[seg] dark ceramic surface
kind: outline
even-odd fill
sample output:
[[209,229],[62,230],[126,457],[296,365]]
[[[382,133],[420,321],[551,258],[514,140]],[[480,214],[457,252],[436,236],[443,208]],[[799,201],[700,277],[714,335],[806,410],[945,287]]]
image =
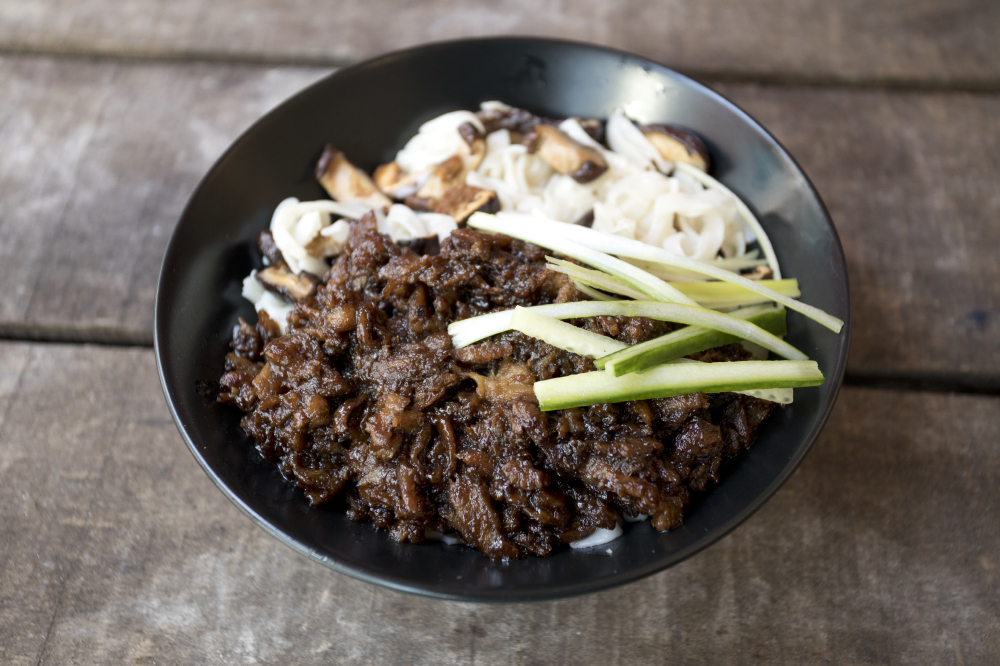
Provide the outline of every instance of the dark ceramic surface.
[[[816,192],[793,160],[762,127],[724,98],[671,70],[632,55],[588,45],[541,39],[500,38],[434,44],[396,53],[340,70],[295,96],[257,122],[223,156],[199,185],[176,227],[162,264],[155,313],[155,346],[162,385],[174,419],[196,459],[225,494],[264,529],[295,550],[342,573],[400,590],[451,599],[486,601],[524,601],[586,593],[636,580],[679,562],[719,539],[758,509],[792,473],[822,429],[841,385],[849,344],[849,296],[844,257],[836,232]],[[606,117],[620,105],[638,122],[678,122],[704,137],[714,160],[713,174],[745,199],[769,233],[785,274],[799,279],[804,300],[848,321],[839,336],[791,312],[788,340],[818,362],[828,381],[820,388],[796,390],[796,402],[766,421],[752,450],[729,467],[723,484],[692,506],[681,529],[661,535],[645,523],[626,525],[624,538],[593,550],[564,550],[553,556],[499,564],[469,548],[431,543],[397,544],[385,533],[330,509],[314,509],[262,459],[239,428],[239,410],[214,404],[197,393],[198,382],[218,379],[236,316],[254,317],[252,307],[240,298],[240,281],[260,262],[252,236],[268,224],[274,205],[289,195],[305,200],[325,197],[311,170],[325,142],[333,143],[365,170],[389,160],[421,123],[445,111],[477,108],[481,101],[499,99],[544,115]]]

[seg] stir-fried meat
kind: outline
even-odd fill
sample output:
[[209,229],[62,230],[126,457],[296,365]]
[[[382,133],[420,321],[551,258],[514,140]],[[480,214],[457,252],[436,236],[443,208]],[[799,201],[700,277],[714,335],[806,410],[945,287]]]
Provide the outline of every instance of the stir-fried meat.
[[[542,413],[531,390],[534,381],[594,370],[592,361],[512,331],[462,349],[453,349],[447,327],[451,322],[494,311],[585,298],[564,275],[546,270],[543,249],[508,238],[460,228],[442,242],[439,255],[420,255],[377,232],[373,216],[353,223],[346,247],[316,289],[296,302],[285,337],[263,311],[255,327],[241,321],[235,330],[219,397],[247,412],[241,423],[263,454],[316,505],[342,496],[352,518],[369,520],[402,541],[420,542],[430,532],[451,534],[496,559],[548,554],[560,545],[583,538],[598,528],[613,529],[619,514],[649,516],[656,530],[678,527],[691,491],[703,491],[718,482],[721,463],[748,447],[773,404],[736,394],[692,395]],[[599,317],[574,323],[631,344],[671,331],[673,325],[642,319]],[[740,346],[730,346],[700,354],[701,361],[725,361],[746,357]]]

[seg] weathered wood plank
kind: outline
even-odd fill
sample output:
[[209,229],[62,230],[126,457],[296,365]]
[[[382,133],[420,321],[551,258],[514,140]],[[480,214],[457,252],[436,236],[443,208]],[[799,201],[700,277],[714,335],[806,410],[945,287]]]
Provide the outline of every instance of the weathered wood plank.
[[849,81],[879,79],[995,86],[1000,75],[1000,46],[993,37],[1000,29],[1000,7],[988,0],[907,0],[890,3],[872,3],[861,0],[818,1],[760,0],[750,3],[731,0],[575,0],[553,3],[500,0],[489,3],[466,0],[440,1],[377,0],[318,4],[305,0],[200,1],[108,0],[14,0],[0,4],[0,45],[13,49],[211,57],[230,56],[258,59],[355,60],[426,41],[496,34],[529,34],[584,40],[631,50],[687,71],[773,77],[831,78]]
[[[0,300],[0,331],[11,337],[30,337],[42,330],[42,338],[149,340],[156,275],[169,232],[199,177],[237,134],[268,107],[323,74],[323,70],[183,65],[131,65],[0,58],[0,82],[13,102],[0,108],[0,281],[12,296]],[[973,372],[1000,375],[1000,268],[992,250],[1000,245],[1000,227],[993,222],[1000,196],[1000,96],[898,93],[727,85],[720,89],[761,119],[802,163],[832,211],[847,252],[853,289],[855,324],[851,363],[853,370],[903,372]]]
[[844,246],[850,275],[854,318],[850,370],[859,373],[949,371],[1000,375],[1000,262],[993,256],[1000,245],[1000,226],[995,219],[1000,208],[1000,96],[950,95],[766,88],[754,86],[719,86],[727,94],[773,132],[804,167],[827,204]]
[[110,64],[72,64],[56,60],[8,58],[0,61],[0,81],[6,98],[0,109],[0,280],[7,296],[0,300],[0,328],[6,323],[14,334],[30,335],[35,327],[51,328],[59,338],[80,329],[92,336],[151,340],[152,306],[159,267],[169,234],[196,183],[233,139],[260,115],[325,72],[317,70],[231,66],[122,66]]
[[699,664],[992,663],[1000,659],[1000,525],[995,519],[1000,506],[1000,455],[995,434],[1000,426],[1000,398],[846,389],[820,441],[796,474],[758,514],[720,543],[671,570],[626,587],[574,600],[516,606],[488,606],[439,602],[390,592],[333,573],[295,554],[254,526],[217,491],[187,452],[168,417],[149,351],[0,342],[0,661],[6,664],[208,663],[627,664],[688,663]]

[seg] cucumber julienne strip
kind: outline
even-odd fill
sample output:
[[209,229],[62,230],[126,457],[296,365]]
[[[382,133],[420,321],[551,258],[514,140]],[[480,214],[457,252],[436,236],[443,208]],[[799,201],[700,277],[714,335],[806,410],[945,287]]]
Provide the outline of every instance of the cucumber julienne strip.
[[580,291],[595,300],[602,301],[614,301],[619,300],[592,287],[588,284],[576,278],[570,278]]
[[[683,294],[662,280],[643,270],[596,249],[586,247],[566,238],[558,229],[544,228],[537,228],[532,225],[523,225],[513,234],[508,232],[507,225],[495,216],[476,212],[468,222],[469,226],[491,232],[505,234],[561,253],[593,266],[625,281],[631,286],[655,300],[679,303],[696,306],[696,302]],[[473,223],[474,217],[478,221]]]
[[[677,281],[689,282],[703,282],[711,279],[706,275],[678,268],[643,260],[620,256],[623,260],[656,276],[674,285]],[[749,261],[742,261],[735,259],[715,259],[704,262],[718,268],[722,268],[738,274],[745,269],[752,269],[760,265],[767,265],[767,259]]]
[[580,328],[554,318],[539,314],[530,309],[518,306],[514,310],[510,320],[512,328],[524,334],[541,340],[560,349],[591,358],[595,358],[613,354],[618,351],[625,349],[627,345],[612,338]]
[[[733,271],[740,271],[746,269],[751,269],[761,265],[768,265],[767,258],[759,258],[759,249],[755,249],[738,256],[729,258],[714,258],[710,260],[713,265]],[[657,274],[655,270],[651,270],[643,266],[639,266],[652,273]],[[656,276],[666,279],[662,274]],[[704,279],[704,276],[699,276],[698,279]]]
[[605,234],[582,226],[557,222],[538,215],[501,214],[501,225],[492,224],[488,214],[476,213],[469,219],[469,225],[477,229],[484,221],[492,227],[502,227],[502,233],[519,238],[522,229],[545,229],[552,233],[557,233],[581,245],[600,249],[609,253],[689,270],[741,286],[764,296],[804,315],[837,333],[843,328],[843,321],[815,307],[780,294],[753,281],[708,263],[674,255],[665,250],[634,240],[611,234]]
[[677,162],[674,168],[691,176],[707,188],[721,190],[733,197],[738,211],[754,232],[776,280],[781,278],[780,268],[770,241],[759,222],[744,202],[723,184],[706,173],[688,164]]
[[[785,405],[794,403],[794,395],[793,388],[785,388],[770,388],[733,391],[733,392]],[[699,361],[682,358],[666,362],[669,364],[681,364],[702,363]]]
[[630,287],[622,281],[609,275],[598,271],[580,270],[571,264],[565,266],[549,263],[546,268],[555,272],[559,272],[589,284],[596,288],[637,300],[649,300],[648,296]]
[[784,405],[792,404],[794,399],[793,388],[768,388],[766,389],[758,389],[742,391],[735,391],[735,393],[739,393],[764,400]]
[[[770,302],[772,300],[760,294],[727,282],[686,282],[670,283],[676,288],[686,295],[694,299],[704,307],[717,308],[742,306]],[[782,295],[792,298],[797,298],[801,296],[796,279],[784,279],[780,280],[760,280],[758,283]]]
[[[723,345],[739,341],[739,338],[731,334],[696,326],[689,326],[673,332],[621,350],[594,362],[596,366],[606,370],[614,376],[619,376],[632,372],[640,372],[670,360]],[[735,315],[775,335],[785,335],[785,309],[777,309],[769,304],[736,311]]]
[[716,259],[712,261],[716,266],[732,270],[739,270],[753,268],[760,265],[767,265],[767,260],[762,258],[757,258],[757,251],[755,250],[751,253],[739,257]]
[[[714,309],[763,303],[771,300],[760,294],[729,282],[667,282],[682,293],[692,298],[701,306]],[[621,280],[600,271],[585,268],[569,262],[549,257],[545,257],[550,263],[547,267],[551,270],[569,275],[586,282],[597,288],[627,296],[636,300],[647,300],[644,296],[629,287]],[[761,280],[757,283],[792,299],[801,296],[796,278],[781,280]]]
[[[688,305],[647,301],[583,301],[539,306],[530,308],[539,314],[560,319],[571,319],[598,316],[616,316],[643,317],[719,330],[756,343],[780,356],[793,360],[807,360],[807,356],[786,342],[749,322],[731,315]],[[510,330],[512,310],[479,316],[451,324],[448,329],[454,347],[459,348],[495,334]]]
[[[613,356],[613,352],[628,348],[626,344],[605,336],[599,335],[553,318],[538,314],[528,308],[516,307],[511,317],[513,328],[524,334],[538,339],[564,350],[592,358],[606,354]],[[792,388],[770,388],[744,391],[738,392],[782,404],[790,404],[793,400]],[[675,364],[700,362],[695,360],[680,358],[670,362]]]
[[547,411],[597,404],[666,397],[696,392],[709,393],[812,386],[822,384],[824,379],[815,361],[742,361],[717,363],[665,364],[645,372],[613,377],[606,370],[541,381],[534,384],[534,391],[542,410]]

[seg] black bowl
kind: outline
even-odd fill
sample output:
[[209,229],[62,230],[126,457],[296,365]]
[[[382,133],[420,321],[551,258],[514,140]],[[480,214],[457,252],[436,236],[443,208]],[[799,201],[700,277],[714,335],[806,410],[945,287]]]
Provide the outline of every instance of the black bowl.
[[[161,382],[174,419],[196,459],[222,491],[255,522],[291,548],[339,572],[399,590],[455,600],[521,601],[581,594],[629,582],[676,564],[722,537],[758,509],[794,471],[823,427],[841,385],[849,343],[849,294],[844,257],[835,229],[817,193],[796,163],[760,125],[720,95],[664,67],[632,55],[589,45],[542,39],[498,38],[432,44],[384,56],[337,72],[301,92],[261,119],[233,144],[197,187],[173,234],[162,264],[155,314],[155,346]],[[253,235],[267,225],[276,203],[291,195],[305,200],[325,197],[311,173],[323,145],[332,142],[365,170],[389,160],[422,122],[449,110],[477,108],[481,101],[496,99],[549,116],[606,117],[620,105],[636,120],[681,123],[697,132],[710,148],[714,174],[745,199],[769,232],[784,272],[799,279],[804,300],[848,321],[839,336],[793,313],[789,318],[789,341],[818,362],[827,379],[823,387],[798,390],[794,405],[778,410],[763,426],[751,451],[730,465],[723,483],[689,510],[682,528],[659,534],[647,523],[625,525],[626,536],[594,550],[563,550],[552,556],[500,564],[472,549],[433,542],[401,545],[368,523],[355,523],[334,509],[310,508],[302,495],[261,458],[239,426],[239,410],[211,402],[197,388],[218,378],[236,317],[253,318],[253,308],[240,298],[240,280],[259,263]]]

